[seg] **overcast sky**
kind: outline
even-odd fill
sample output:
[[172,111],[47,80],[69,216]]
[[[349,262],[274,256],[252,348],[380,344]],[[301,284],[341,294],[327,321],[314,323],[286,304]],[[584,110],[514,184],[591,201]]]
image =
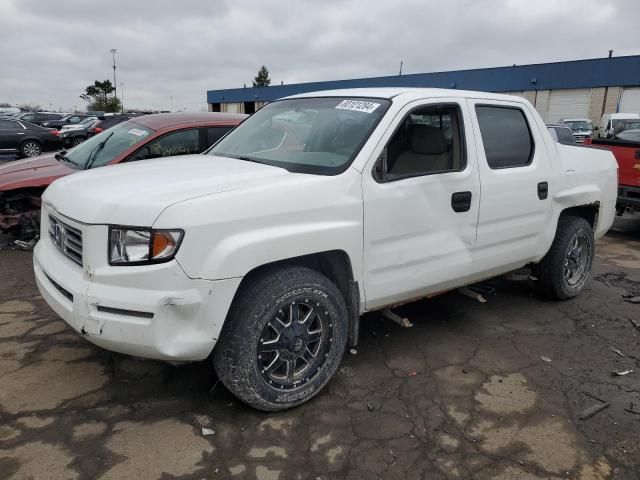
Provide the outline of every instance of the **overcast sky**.
[[606,56],[610,47],[616,56],[640,54],[640,0],[375,0],[274,1],[216,0],[111,0],[107,2],[32,0],[0,0],[0,102],[39,104],[48,109],[85,107],[78,97],[95,79],[113,79],[111,48],[116,48],[117,84],[123,82],[125,107],[200,110],[206,105],[206,90],[248,86],[262,63],[268,66],[273,84],[342,79],[397,74],[401,58],[406,73],[414,73],[576,59]]

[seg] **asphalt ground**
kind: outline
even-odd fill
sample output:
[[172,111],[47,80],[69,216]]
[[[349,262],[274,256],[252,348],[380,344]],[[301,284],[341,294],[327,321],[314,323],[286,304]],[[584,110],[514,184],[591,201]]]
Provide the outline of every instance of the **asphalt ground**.
[[[640,216],[618,219],[613,230],[598,243],[593,277],[579,297],[563,302],[542,301],[526,283],[496,279],[487,283],[495,288],[484,304],[455,292],[397,309],[415,325],[405,330],[373,313],[364,317],[358,354],[346,354],[339,372],[324,391],[308,403],[288,412],[265,414],[241,405],[217,380],[208,362],[176,366],[109,353],[96,347],[79,336],[48,308],[35,287],[29,251],[0,251],[0,479],[123,479],[189,479],[212,478],[273,479],[598,479],[637,480],[640,476],[640,305],[634,302],[640,294]],[[585,419],[581,418],[603,402],[608,405]],[[612,371],[635,370],[625,376],[612,376]]]

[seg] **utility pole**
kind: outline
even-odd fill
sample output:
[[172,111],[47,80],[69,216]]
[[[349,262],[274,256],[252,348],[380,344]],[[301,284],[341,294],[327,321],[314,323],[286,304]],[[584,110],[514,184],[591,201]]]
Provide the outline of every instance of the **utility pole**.
[[116,66],[115,55],[117,52],[117,50],[112,48],[110,51],[111,51],[113,60],[113,65],[114,85],[114,98],[117,98],[117,92],[116,73]]
[[[604,94],[602,103],[601,112],[601,116],[604,115],[606,107],[606,101],[607,99],[609,86],[607,85],[606,85],[604,90]],[[608,58],[612,58],[613,53],[613,49],[609,49],[608,54]]]
[[403,75],[402,74],[403,63],[402,59],[400,63],[399,76]]
[[122,82],[120,83],[121,89],[121,113],[124,113],[124,83]]

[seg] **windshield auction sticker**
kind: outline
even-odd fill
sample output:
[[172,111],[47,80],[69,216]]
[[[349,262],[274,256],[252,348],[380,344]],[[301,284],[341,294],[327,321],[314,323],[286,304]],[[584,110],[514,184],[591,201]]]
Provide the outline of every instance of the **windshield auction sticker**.
[[128,133],[138,136],[145,136],[149,133],[143,130],[134,128],[134,129],[129,130]]
[[360,100],[344,100],[338,104],[335,109],[349,110],[356,111],[366,113],[371,113],[377,109],[381,105],[378,103]]

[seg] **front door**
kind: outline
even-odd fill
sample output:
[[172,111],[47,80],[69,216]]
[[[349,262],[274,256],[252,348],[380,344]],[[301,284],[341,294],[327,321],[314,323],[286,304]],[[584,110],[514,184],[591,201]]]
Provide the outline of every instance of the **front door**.
[[472,136],[464,134],[471,124],[468,107],[464,100],[454,98],[417,101],[406,106],[398,115],[397,120],[384,135],[372,162],[363,171],[364,224],[364,286],[367,310],[426,295],[454,286],[473,274],[471,259],[475,244],[480,192],[475,150]]

